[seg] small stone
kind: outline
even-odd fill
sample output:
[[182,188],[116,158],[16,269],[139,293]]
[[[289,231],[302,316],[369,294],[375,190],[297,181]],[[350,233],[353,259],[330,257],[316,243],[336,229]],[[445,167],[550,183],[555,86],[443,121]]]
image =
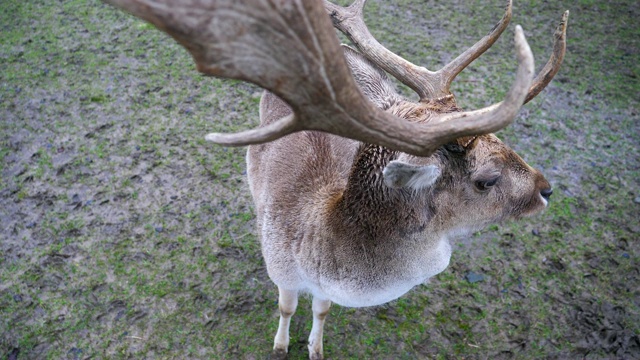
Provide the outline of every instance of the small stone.
[[540,235],[540,233],[538,229],[533,229],[532,231],[532,235],[536,236],[537,237],[541,236]]
[[639,196],[635,198],[634,201],[636,203],[640,204],[640,196]]
[[484,281],[484,275],[472,272],[470,272],[466,274],[465,277],[469,283],[475,283],[479,282]]

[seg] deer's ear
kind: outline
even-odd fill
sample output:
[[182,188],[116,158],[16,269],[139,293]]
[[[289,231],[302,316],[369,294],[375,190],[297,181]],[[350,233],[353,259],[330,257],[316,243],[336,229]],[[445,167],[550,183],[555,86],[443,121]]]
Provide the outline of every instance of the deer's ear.
[[435,183],[441,173],[439,167],[432,165],[419,166],[406,163],[398,160],[393,160],[385,168],[383,172],[384,181],[387,186],[393,188],[400,188],[407,187],[416,190],[420,190],[429,187]]

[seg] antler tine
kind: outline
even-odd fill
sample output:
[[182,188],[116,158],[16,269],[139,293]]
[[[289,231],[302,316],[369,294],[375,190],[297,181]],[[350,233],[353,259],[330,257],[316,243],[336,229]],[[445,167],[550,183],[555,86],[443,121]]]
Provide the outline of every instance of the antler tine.
[[325,0],[325,7],[331,16],[334,26],[349,38],[363,55],[416,92],[422,101],[450,95],[449,89],[452,81],[463,69],[493,45],[500,36],[510,22],[512,13],[512,1],[508,0],[505,12],[502,18],[487,35],[451,62],[438,71],[430,71],[424,67],[418,66],[398,56],[380,44],[372,35],[364,22],[363,10],[366,0],[358,0],[348,7],[342,7]]
[[295,115],[286,116],[269,125],[237,133],[228,134],[220,133],[210,133],[205,136],[206,140],[222,145],[233,146],[241,146],[269,142],[302,129],[296,121]]
[[452,82],[458,74],[493,45],[507,27],[510,22],[512,15],[512,0],[507,0],[506,10],[500,21],[493,27],[491,31],[476,43],[461,54],[455,59],[438,71],[443,75],[445,83],[445,90],[448,91]]
[[537,96],[550,82],[559,70],[566,51],[566,35],[569,12],[568,10],[563,14],[562,19],[555,32],[554,36],[555,38],[553,50],[549,60],[543,68],[534,79],[533,83],[525,100],[525,104]]
[[437,129],[439,131],[455,133],[459,137],[477,134],[491,133],[505,127],[511,123],[524,103],[526,97],[532,81],[534,70],[534,64],[533,55],[524,35],[521,25],[517,25],[515,31],[515,44],[517,56],[519,64],[515,81],[511,88],[506,95],[505,100],[499,103],[479,110],[463,112],[457,112],[441,115],[437,120],[442,129]]

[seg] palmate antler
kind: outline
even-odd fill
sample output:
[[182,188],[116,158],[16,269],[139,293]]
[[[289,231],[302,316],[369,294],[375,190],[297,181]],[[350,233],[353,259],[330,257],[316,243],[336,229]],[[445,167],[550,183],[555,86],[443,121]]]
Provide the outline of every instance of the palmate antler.
[[[329,3],[326,11],[322,0],[244,0],[104,0],[150,22],[173,37],[191,53],[199,71],[206,74],[252,82],[276,94],[291,106],[293,114],[264,127],[235,134],[208,134],[207,140],[226,145],[244,145],[268,142],[297,131],[308,130],[319,130],[421,156],[429,155],[442,145],[460,137],[494,132],[508,125],[528,97],[533,97],[530,87],[541,90],[556,72],[564,53],[564,29],[556,42],[555,62],[546,71],[538,85],[531,85],[534,71],[533,57],[520,27],[516,26],[515,36],[516,54],[519,63],[515,82],[501,103],[480,110],[439,115],[429,123],[411,123],[391,115],[377,108],[363,96],[351,76],[327,11],[334,15],[334,22],[341,9]],[[453,77],[494,42],[509,21],[510,5],[497,30],[491,31],[489,40],[483,40],[440,71],[449,74],[437,83],[440,90],[431,90],[432,85],[415,86],[421,97],[437,96],[448,91],[448,87]],[[409,76],[400,76],[381,64],[383,68],[404,82]],[[351,8],[362,8],[364,1],[359,1]],[[375,56],[360,48],[370,59]],[[353,36],[354,43],[364,43]]]

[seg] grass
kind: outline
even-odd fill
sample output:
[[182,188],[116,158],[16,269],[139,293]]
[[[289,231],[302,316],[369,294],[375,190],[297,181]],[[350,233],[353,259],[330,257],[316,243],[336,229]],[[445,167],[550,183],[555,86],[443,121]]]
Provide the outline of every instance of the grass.
[[[0,220],[0,358],[19,358],[260,358],[269,353],[277,325],[277,293],[267,276],[256,237],[253,208],[245,178],[244,149],[214,147],[203,140],[205,134],[214,131],[234,132],[256,126],[260,90],[248,84],[200,76],[186,52],[153,27],[93,0],[56,2],[7,0],[0,15]],[[515,1],[513,23],[522,23],[540,69],[550,51],[554,27],[565,9],[570,9],[568,52],[563,67],[551,86],[523,109],[513,125],[497,134],[550,179],[556,189],[548,210],[536,218],[496,225],[458,242],[449,269],[398,300],[377,308],[357,309],[333,307],[325,328],[325,354],[332,358],[583,358],[633,357],[639,333],[638,278],[639,189],[638,117],[638,27],[629,26],[639,14],[633,2],[559,2]],[[433,70],[484,35],[501,16],[502,3],[489,5],[400,1],[395,5],[379,1],[367,5],[366,16],[374,35],[390,49]],[[456,79],[453,90],[462,106],[469,109],[500,101],[511,83],[516,65],[512,51],[511,26],[495,46]],[[310,301],[304,297],[292,322],[291,358],[304,358],[311,322]],[[484,275],[484,281],[470,284],[465,277],[470,271]]]

